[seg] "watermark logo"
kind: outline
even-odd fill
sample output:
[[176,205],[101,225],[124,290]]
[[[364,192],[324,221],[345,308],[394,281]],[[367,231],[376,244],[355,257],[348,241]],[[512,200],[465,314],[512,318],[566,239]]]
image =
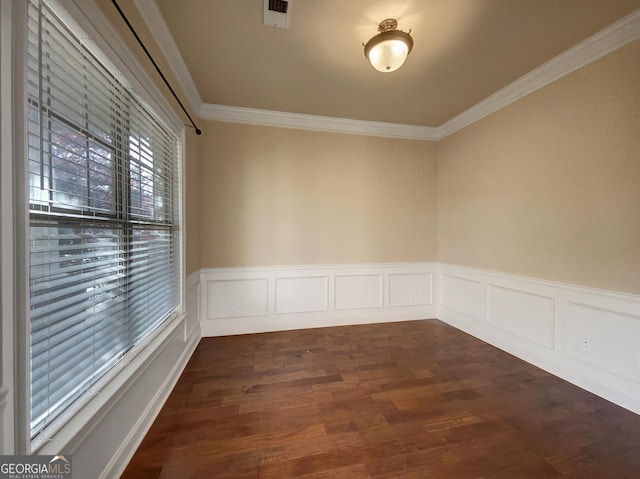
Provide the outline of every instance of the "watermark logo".
[[37,455],[33,456],[27,455],[6,455],[0,457],[0,479],[72,479],[72,464],[70,455],[61,455],[49,456]]

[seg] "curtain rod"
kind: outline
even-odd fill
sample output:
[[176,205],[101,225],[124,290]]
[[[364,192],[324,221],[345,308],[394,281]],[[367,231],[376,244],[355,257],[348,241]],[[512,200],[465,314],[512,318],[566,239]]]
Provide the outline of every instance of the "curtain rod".
[[188,118],[192,125],[184,125],[194,128],[197,135],[201,135],[202,131],[198,128],[188,112],[165,76],[162,72],[149,52],[137,33],[124,13],[118,4],[116,0],[111,1],[128,27],[138,42],[162,79]]

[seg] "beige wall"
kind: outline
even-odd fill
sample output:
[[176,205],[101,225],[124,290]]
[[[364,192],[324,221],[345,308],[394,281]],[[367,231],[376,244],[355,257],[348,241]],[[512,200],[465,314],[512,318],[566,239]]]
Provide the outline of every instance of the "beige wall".
[[438,261],[638,294],[640,288],[640,41],[636,41],[455,134],[437,144],[438,177]]
[[[640,294],[640,66],[640,41],[635,42],[540,90],[438,143],[387,139],[200,121],[204,134],[196,138],[188,128],[185,160],[186,204],[185,245],[187,274],[209,267],[409,261],[439,261]],[[108,0],[98,1],[174,107],[180,110]],[[178,84],[131,0],[119,2],[174,86]]]
[[200,247],[199,242],[200,236],[199,229],[200,225],[199,220],[198,213],[200,209],[199,203],[200,199],[199,194],[199,149],[200,137],[197,137],[193,129],[187,129],[185,149],[185,156],[183,177],[184,199],[185,203],[184,208],[184,214],[185,236],[184,234],[186,273],[187,275],[200,270]]
[[198,215],[200,226],[201,268],[220,267],[434,261],[436,233],[435,145],[429,142],[380,138],[214,122],[205,122],[200,148],[200,200]]

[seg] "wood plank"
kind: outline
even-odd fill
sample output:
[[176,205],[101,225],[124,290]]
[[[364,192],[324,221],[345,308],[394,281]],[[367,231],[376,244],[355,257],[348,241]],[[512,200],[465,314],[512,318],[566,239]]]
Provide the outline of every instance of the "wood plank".
[[202,339],[167,402],[122,476],[126,479],[206,478],[297,478],[302,479],[463,478],[609,478],[640,477],[640,417],[436,320],[329,328]]

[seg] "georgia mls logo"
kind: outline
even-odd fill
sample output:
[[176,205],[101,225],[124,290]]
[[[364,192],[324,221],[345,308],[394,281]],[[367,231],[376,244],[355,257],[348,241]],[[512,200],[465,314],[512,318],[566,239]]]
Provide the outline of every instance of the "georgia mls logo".
[[71,456],[58,455],[52,456],[33,456],[25,455],[23,456],[0,456],[0,479],[71,479],[72,475]]
[[52,458],[49,462],[49,473],[53,473],[68,474],[71,472],[71,465],[69,461],[66,457],[61,455],[57,455]]

